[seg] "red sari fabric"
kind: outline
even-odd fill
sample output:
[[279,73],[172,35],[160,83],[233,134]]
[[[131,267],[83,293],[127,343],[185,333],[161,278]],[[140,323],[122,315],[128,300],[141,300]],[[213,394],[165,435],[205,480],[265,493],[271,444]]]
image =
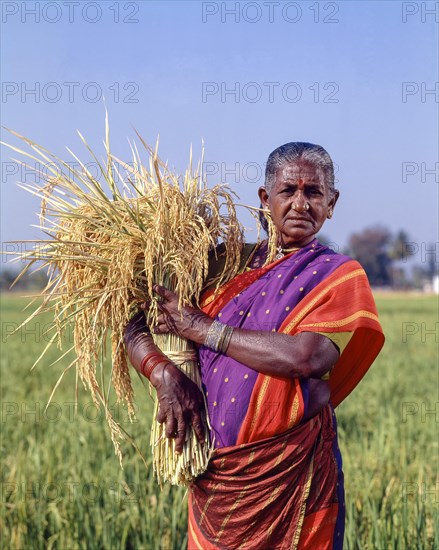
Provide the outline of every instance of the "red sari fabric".
[[[384,338],[366,275],[358,263],[348,259],[303,297],[283,321],[278,331],[293,335],[303,332],[353,332],[352,337],[332,371],[330,380],[331,402],[320,414],[306,422],[301,422],[303,414],[303,400],[299,382],[259,374],[254,385],[246,416],[240,428],[237,444],[215,450],[207,471],[191,485],[189,504],[189,549],[243,548],[256,550],[293,548],[298,549],[333,549],[341,547],[335,543],[342,522],[339,508],[343,503],[341,461],[337,445],[335,416],[332,405],[336,406],[350,393],[362,378],[383,345]],[[232,299],[278,263],[240,275],[215,293],[205,296],[202,305],[204,311],[213,317]],[[266,404],[277,403],[267,415]]]
[[[314,509],[324,510],[318,523],[326,522],[332,534],[337,515],[338,505],[336,497],[337,467],[332,454],[332,449],[334,433],[331,420],[331,409],[328,405],[319,415],[309,421],[273,438],[235,447],[227,447],[216,451],[208,471],[191,485],[189,500],[189,550],[199,550],[247,548],[258,549],[325,548],[321,546],[304,546],[300,539],[307,509],[312,510],[311,515],[315,521]],[[314,533],[313,524],[309,523],[307,538]],[[315,471],[316,463],[320,467]]]

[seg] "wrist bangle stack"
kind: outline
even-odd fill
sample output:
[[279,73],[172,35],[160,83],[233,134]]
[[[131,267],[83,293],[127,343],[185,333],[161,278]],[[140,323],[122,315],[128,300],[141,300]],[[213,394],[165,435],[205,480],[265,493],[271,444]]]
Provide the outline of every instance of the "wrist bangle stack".
[[147,355],[142,359],[140,367],[141,372],[146,378],[150,379],[152,373],[155,368],[158,364],[163,362],[167,362],[168,360],[165,355],[159,352],[154,352]]
[[234,330],[234,328],[228,325],[215,320],[214,320],[209,329],[207,333],[204,345],[210,349],[216,352],[226,353]]

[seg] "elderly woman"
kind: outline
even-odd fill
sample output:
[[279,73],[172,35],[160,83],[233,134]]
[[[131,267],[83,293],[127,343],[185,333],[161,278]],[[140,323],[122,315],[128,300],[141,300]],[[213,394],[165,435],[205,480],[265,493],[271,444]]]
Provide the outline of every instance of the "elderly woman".
[[[339,193],[334,187],[333,162],[321,146],[297,142],[283,145],[271,153],[267,161],[265,185],[258,190],[261,203],[269,213],[278,236],[276,260],[264,266],[269,247],[266,241],[245,249],[247,256],[243,271],[220,289],[207,291],[202,298],[201,309],[186,307],[181,314],[177,307],[177,295],[162,287],[154,288],[161,298],[159,322],[153,329],[156,333],[173,332],[198,344],[203,386],[208,407],[215,450],[207,471],[192,484],[189,493],[189,548],[206,550],[220,548],[284,549],[342,549],[345,515],[342,465],[338,444],[334,409],[356,386],[377,355],[384,341],[374,302],[365,273],[358,263],[320,244],[315,237],[327,219],[332,217]],[[176,437],[177,450],[182,450],[187,425],[191,422],[201,441],[204,433],[199,414],[204,402],[201,393],[164,355],[146,365],[142,360],[156,350],[149,335],[128,338],[129,355],[134,366],[148,377],[157,390],[160,406],[159,421],[166,422],[168,437]]]

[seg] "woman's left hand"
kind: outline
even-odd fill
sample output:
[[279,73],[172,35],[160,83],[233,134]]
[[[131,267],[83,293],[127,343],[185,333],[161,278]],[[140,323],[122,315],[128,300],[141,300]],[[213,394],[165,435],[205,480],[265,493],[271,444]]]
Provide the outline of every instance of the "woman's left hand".
[[157,325],[151,329],[156,334],[172,333],[184,338],[190,340],[199,344],[203,343],[209,328],[212,323],[212,319],[203,313],[200,309],[188,306],[184,306],[180,311],[178,308],[178,295],[164,287],[159,285],[154,285],[153,289],[161,298],[158,304],[159,313]]

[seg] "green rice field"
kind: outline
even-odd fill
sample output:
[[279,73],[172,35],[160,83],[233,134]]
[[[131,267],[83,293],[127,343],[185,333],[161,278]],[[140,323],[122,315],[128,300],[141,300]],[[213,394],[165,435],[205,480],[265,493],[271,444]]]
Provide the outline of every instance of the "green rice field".
[[[59,353],[54,349],[32,373],[29,369],[47,342],[44,332],[46,319],[37,319],[13,336],[6,337],[28,314],[22,310],[28,300],[5,294],[2,298],[1,415],[2,494],[1,499],[1,549],[56,549],[63,550],[86,549],[178,549],[187,547],[185,489],[165,487],[161,491],[152,476],[149,448],[149,430],[153,404],[146,387],[134,376],[138,420],[130,425],[124,408],[113,406],[114,416],[132,436],[145,454],[148,469],[130,444],[125,445],[124,470],[119,467],[102,413],[92,404],[90,396],[81,388],[77,413],[74,409],[75,391],[75,374],[67,371],[47,411],[45,406],[54,385],[67,362],[48,367]],[[438,306],[437,297],[420,295],[377,295],[377,303],[387,340],[383,351],[361,384],[338,409],[339,439],[344,462],[347,518],[344,548],[376,550],[439,549],[439,425]]]

